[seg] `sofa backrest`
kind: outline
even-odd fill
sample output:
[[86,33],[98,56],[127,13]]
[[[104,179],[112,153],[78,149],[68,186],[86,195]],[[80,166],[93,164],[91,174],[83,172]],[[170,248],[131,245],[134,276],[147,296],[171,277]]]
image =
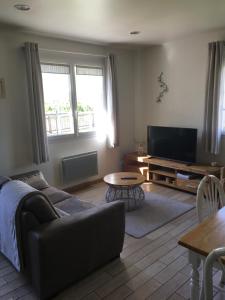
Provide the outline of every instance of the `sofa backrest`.
[[22,210],[33,214],[33,215],[40,225],[44,223],[49,222],[59,217],[58,213],[56,211],[51,203],[46,197],[46,196],[39,194],[35,194],[25,200],[23,204]]
[[49,185],[41,171],[37,170],[33,170],[35,171],[32,171],[16,175],[11,176],[11,179],[15,180],[19,180],[24,182],[36,189],[39,190],[45,189],[45,188],[49,187]]
[[[41,195],[41,193],[37,191],[37,194],[33,194],[30,196],[28,195],[24,201],[21,209],[26,212],[33,215],[34,219],[40,224],[44,223],[49,222],[59,217],[58,213],[57,213],[52,204],[48,199],[48,198],[45,194]],[[49,186],[43,175],[41,171],[37,170],[32,171],[12,176],[11,177],[12,180],[19,180],[31,186],[37,190],[40,191],[45,189],[49,187]]]
[[[17,239],[18,245],[20,252],[20,261],[22,269],[29,273],[29,268],[25,267],[29,266],[32,253],[29,253],[29,249],[28,236],[30,231],[36,229],[41,225],[52,221],[58,218],[59,216],[50,202],[45,196],[40,194],[34,194],[24,200],[22,207],[17,211],[16,217]],[[31,273],[26,275],[31,276]]]

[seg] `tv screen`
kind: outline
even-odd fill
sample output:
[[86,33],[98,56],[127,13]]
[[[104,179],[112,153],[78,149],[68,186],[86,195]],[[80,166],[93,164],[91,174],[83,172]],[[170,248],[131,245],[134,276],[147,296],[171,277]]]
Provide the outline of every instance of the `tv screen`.
[[192,163],[196,162],[196,157],[197,135],[197,129],[187,128],[164,127],[158,126],[147,126],[147,140],[148,154],[151,156],[167,159],[180,161],[183,162]]

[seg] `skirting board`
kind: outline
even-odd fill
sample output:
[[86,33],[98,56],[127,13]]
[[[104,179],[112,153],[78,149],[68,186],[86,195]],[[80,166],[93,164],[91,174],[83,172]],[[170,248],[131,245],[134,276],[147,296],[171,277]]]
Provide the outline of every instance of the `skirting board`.
[[72,193],[76,191],[84,189],[94,184],[101,183],[99,182],[103,182],[103,178],[101,178],[91,181],[84,182],[70,187],[63,189],[65,191],[69,193]]

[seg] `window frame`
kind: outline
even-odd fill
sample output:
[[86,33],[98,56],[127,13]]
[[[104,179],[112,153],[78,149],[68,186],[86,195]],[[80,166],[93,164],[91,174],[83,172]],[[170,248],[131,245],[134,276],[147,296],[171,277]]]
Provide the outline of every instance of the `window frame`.
[[70,137],[75,135],[76,133],[75,123],[74,120],[75,112],[73,102],[73,97],[72,92],[73,94],[72,82],[71,69],[72,71],[71,65],[64,63],[55,63],[49,62],[51,63],[45,62],[41,62],[41,65],[50,65],[61,66],[65,66],[69,68],[69,72],[70,90],[70,103],[72,112],[73,122],[74,133],[64,134],[63,134],[51,135],[53,136],[47,135],[48,140],[49,139],[57,139],[59,137],[66,137],[70,136]]
[[[102,105],[103,105],[105,109],[106,102],[105,98],[106,100],[105,83],[105,65],[101,66],[94,65],[80,64],[78,63],[73,65],[74,78],[75,92],[76,94],[76,82],[75,78],[76,78],[75,70],[77,66],[79,66],[87,68],[95,68],[102,69],[103,85],[103,101]],[[76,105],[75,116],[76,114],[76,126],[77,132],[76,130],[77,136],[85,136],[89,137],[92,136],[96,136],[96,130],[94,130],[86,132],[79,132],[78,124],[78,120],[77,103],[77,95],[75,95]]]
[[76,82],[76,77],[75,70],[76,66],[81,66],[93,68],[102,68],[103,84],[103,106],[105,109],[106,103],[106,92],[105,88],[106,88],[105,84],[106,80],[105,75],[105,69],[104,56],[95,57],[95,56],[58,53],[48,53],[40,52],[40,64],[57,65],[69,66],[70,84],[71,103],[72,115],[73,119],[74,133],[68,134],[53,135],[51,136],[47,135],[48,140],[52,141],[60,139],[75,138],[96,137],[96,130],[85,132],[79,132],[78,127],[78,118],[77,105]]

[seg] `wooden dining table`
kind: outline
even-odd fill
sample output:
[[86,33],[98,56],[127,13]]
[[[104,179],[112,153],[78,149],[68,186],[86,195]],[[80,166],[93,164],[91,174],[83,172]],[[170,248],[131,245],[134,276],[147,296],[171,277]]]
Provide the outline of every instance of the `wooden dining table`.
[[[215,215],[211,216],[204,221],[198,225],[192,230],[180,238],[178,244],[188,249],[189,253],[189,261],[192,266],[191,279],[190,283],[191,293],[191,300],[198,300],[200,295],[200,289],[199,268],[202,260],[204,261],[207,256],[213,249],[225,246],[225,206],[218,211]],[[225,264],[225,258],[224,261]]]

